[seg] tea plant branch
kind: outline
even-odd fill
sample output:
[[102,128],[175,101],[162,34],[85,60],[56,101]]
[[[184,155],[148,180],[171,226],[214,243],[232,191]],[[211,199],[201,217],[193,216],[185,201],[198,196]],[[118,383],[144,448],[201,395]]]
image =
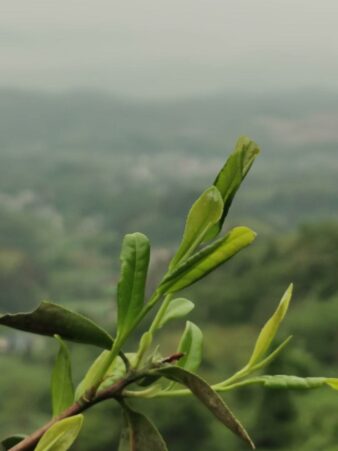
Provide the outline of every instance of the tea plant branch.
[[[187,389],[182,389],[167,391],[161,391],[156,393],[155,394],[151,387],[150,389],[139,391],[125,390],[122,395],[127,398],[158,399],[162,398],[179,397],[188,397],[192,396],[192,392]],[[235,389],[244,387],[250,385],[262,383],[262,381],[258,379],[250,379],[229,385],[225,386],[218,384],[211,385],[211,387],[215,392],[220,393],[231,391]]]
[[[316,377],[309,377],[303,378],[298,376],[286,375],[270,375],[265,375],[259,376],[228,385],[224,385],[220,383],[209,386],[217,393],[223,393],[248,386],[253,385],[261,385],[268,388],[273,389],[306,390],[311,389],[317,389],[325,386],[338,391],[338,378]],[[150,390],[136,391],[125,390],[122,395],[127,398],[158,399],[172,397],[188,397],[192,396],[192,392],[187,389],[182,389],[167,391],[154,392]]]
[[68,418],[81,413],[91,408],[95,405],[108,400],[113,399],[120,400],[123,391],[126,387],[144,376],[143,372],[138,374],[130,375],[118,381],[106,389],[99,391],[90,399],[84,397],[71,405],[57,416],[48,421],[45,425],[38,429],[19,443],[10,449],[10,451],[27,451],[33,449],[45,432],[62,419]]
[[[187,320],[176,351],[164,359],[159,353],[158,347],[151,351],[155,333],[170,321],[182,319],[194,309],[194,302],[180,297],[173,299],[174,295],[202,279],[255,241],[256,233],[245,226],[235,227],[222,234],[222,227],[235,195],[259,152],[257,145],[247,137],[242,137],[218,174],[213,184],[206,189],[193,204],[187,216],[182,240],[163,277],[146,303],[145,297],[150,257],[150,240],[143,234],[138,232],[126,235],[123,239],[120,256],[120,275],[117,287],[117,320],[115,336],[87,317],[51,302],[43,302],[32,312],[0,315],[0,325],[37,334],[56,338],[59,348],[52,374],[51,385],[52,419],[25,439],[18,435],[9,437],[2,442],[5,449],[14,451],[47,450],[67,451],[79,434],[83,421],[82,413],[99,403],[112,399],[118,401],[123,411],[123,424],[119,450],[142,451],[150,449],[157,451],[168,451],[165,443],[159,432],[151,421],[128,405],[128,398],[150,399],[155,398],[194,396],[225,426],[243,440],[254,450],[254,445],[249,435],[219,394],[254,384],[269,388],[296,389],[311,389],[325,386],[338,390],[338,379],[321,377],[302,378],[290,375],[260,375],[253,377],[253,373],[269,365],[289,343],[291,336],[271,351],[271,346],[288,309],[292,293],[292,284],[285,292],[275,311],[262,328],[259,334],[247,363],[233,375],[218,383],[211,385],[197,374],[202,360],[203,334],[199,327]],[[99,347],[102,351],[91,365],[78,386],[74,389],[72,373],[71,356],[65,341],[69,341]],[[159,303],[161,303],[147,331],[142,335],[137,352],[126,354],[122,353],[125,344],[148,313]]]
[[151,345],[154,333],[158,329],[161,322],[166,312],[171,301],[173,296],[169,294],[165,296],[165,297],[147,332],[143,335],[141,339],[139,348],[136,359],[135,368],[137,369],[141,363],[144,356],[147,351]]

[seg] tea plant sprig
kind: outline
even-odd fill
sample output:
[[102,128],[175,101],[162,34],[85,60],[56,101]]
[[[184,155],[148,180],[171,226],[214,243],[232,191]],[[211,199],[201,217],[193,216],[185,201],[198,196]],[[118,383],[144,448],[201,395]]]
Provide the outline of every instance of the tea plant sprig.
[[[167,446],[153,423],[143,414],[134,410],[132,406],[133,397],[146,400],[194,395],[219,421],[254,449],[254,444],[248,433],[219,394],[248,385],[258,384],[274,388],[307,389],[328,386],[338,390],[338,379],[321,377],[315,378],[302,378],[285,375],[253,374],[263,369],[281,352],[290,341],[290,337],[274,350],[269,350],[288,309],[292,293],[292,284],[286,291],[274,313],[261,330],[247,364],[229,378],[211,386],[197,374],[202,358],[203,333],[198,326],[188,321],[176,350],[168,357],[161,356],[156,346],[155,334],[170,321],[181,319],[190,313],[194,305],[190,300],[175,296],[183,289],[202,279],[253,242],[256,234],[248,227],[235,227],[220,237],[224,222],[235,195],[259,152],[257,145],[247,137],[242,137],[217,176],[213,184],[204,191],[192,206],[187,217],[182,240],[165,273],[150,298],[146,300],[145,295],[150,255],[150,243],[147,237],[140,233],[127,234],[123,240],[120,258],[121,268],[117,291],[117,322],[114,336],[87,317],[50,302],[42,302],[37,309],[29,313],[7,314],[0,316],[0,324],[31,333],[54,337],[60,345],[51,378],[52,417],[49,422],[28,436],[16,435],[3,440],[2,445],[5,450],[21,451],[34,449],[38,451],[66,451],[71,447],[80,432],[84,419],[83,412],[101,402],[113,399],[121,406],[124,421],[118,451],[166,451]],[[99,347],[103,350],[92,364],[77,387],[73,387],[71,356],[65,341],[70,341]],[[136,353],[124,353],[125,344],[134,333],[144,318],[152,312],[159,305],[148,330],[142,336]]]

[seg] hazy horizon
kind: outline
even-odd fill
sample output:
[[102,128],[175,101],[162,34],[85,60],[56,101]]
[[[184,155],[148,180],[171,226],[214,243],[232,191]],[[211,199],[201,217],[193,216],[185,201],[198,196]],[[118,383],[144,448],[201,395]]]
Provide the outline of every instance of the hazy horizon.
[[1,12],[0,21],[2,69],[0,73],[0,87],[54,91],[74,90],[101,90],[125,97],[153,98],[193,96],[232,90],[257,93],[309,87],[338,90],[338,62],[336,46],[338,32],[335,22],[338,11],[338,3],[332,0],[318,3],[301,0],[280,2],[254,1],[187,0],[166,2],[159,0],[143,0],[136,3],[129,0],[123,2],[103,0],[91,1],[32,1],[14,0],[9,3],[0,0]]

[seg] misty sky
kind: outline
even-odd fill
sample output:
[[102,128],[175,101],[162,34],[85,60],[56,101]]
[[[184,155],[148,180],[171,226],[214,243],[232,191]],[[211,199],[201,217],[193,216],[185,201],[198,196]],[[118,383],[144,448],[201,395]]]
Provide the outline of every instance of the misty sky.
[[78,88],[107,89],[120,95],[155,96],[169,96],[192,95],[231,89],[258,92],[303,87],[325,88],[338,90],[338,0],[237,0],[233,1],[221,0],[77,0],[0,0],[0,86],[54,90]]

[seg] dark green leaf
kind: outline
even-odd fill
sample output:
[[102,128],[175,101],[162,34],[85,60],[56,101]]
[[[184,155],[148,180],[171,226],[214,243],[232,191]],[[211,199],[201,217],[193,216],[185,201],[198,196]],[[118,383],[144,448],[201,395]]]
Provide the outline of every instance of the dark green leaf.
[[70,417],[57,422],[43,435],[34,451],[67,451],[72,445],[76,439],[82,427],[83,421],[83,416],[82,414]]
[[103,329],[91,320],[79,314],[58,305],[46,301],[41,303],[37,309],[31,312],[27,313],[7,314],[0,316],[0,324],[27,332],[49,336],[59,335],[66,340],[98,346],[98,347],[110,349],[112,345],[112,337]]
[[251,141],[248,137],[240,137],[238,140],[234,151],[227,160],[225,164],[215,179],[214,184],[220,192],[224,203],[224,207],[220,221],[216,225],[212,227],[208,234],[206,235],[206,239],[213,239],[220,231],[224,222],[236,193],[252,165],[256,157],[259,153],[259,149],[255,142]]
[[123,408],[123,425],[118,451],[167,451],[167,447],[161,435],[157,429],[147,417],[140,413],[132,410],[128,406],[124,405]]
[[19,443],[27,437],[26,435],[20,434],[16,434],[5,439],[1,442],[2,448],[5,451],[9,450],[17,444]]
[[246,227],[236,227],[230,231],[227,235],[211,244],[192,256],[171,273],[165,277],[159,288],[160,293],[174,293],[192,284],[206,275],[220,265],[231,258],[241,250],[249,245],[254,239],[256,235],[252,230]]
[[159,328],[163,327],[166,323],[174,319],[180,318],[185,316],[193,310],[195,306],[194,306],[193,302],[190,301],[184,298],[178,298],[171,301],[167,310],[160,323],[158,327]]
[[56,335],[55,337],[59,343],[60,346],[56,361],[52,373],[51,384],[53,416],[56,416],[72,404],[74,400],[74,389],[72,379],[71,361],[69,351],[66,345],[60,337]]
[[171,270],[181,261],[187,258],[203,240],[210,228],[218,222],[222,216],[223,206],[223,201],[219,190],[214,186],[212,186],[202,193],[202,194],[193,205],[188,215],[182,241],[176,254],[170,264],[169,269]]
[[177,350],[185,355],[178,361],[177,365],[189,371],[194,372],[199,368],[202,359],[203,341],[203,335],[200,329],[192,322],[188,321],[186,324],[186,327],[181,339]]
[[123,241],[120,259],[121,261],[121,273],[117,291],[118,311],[117,336],[119,340],[123,340],[126,335],[132,330],[143,307],[144,303],[144,298],[145,288],[150,252],[150,246],[148,238],[144,235],[140,233],[135,233],[126,235]]
[[154,371],[154,373],[166,378],[184,385],[206,406],[215,417],[233,432],[240,437],[254,449],[255,447],[251,439],[246,431],[239,421],[235,417],[223,400],[202,378],[183,369],[176,366],[162,368]]

